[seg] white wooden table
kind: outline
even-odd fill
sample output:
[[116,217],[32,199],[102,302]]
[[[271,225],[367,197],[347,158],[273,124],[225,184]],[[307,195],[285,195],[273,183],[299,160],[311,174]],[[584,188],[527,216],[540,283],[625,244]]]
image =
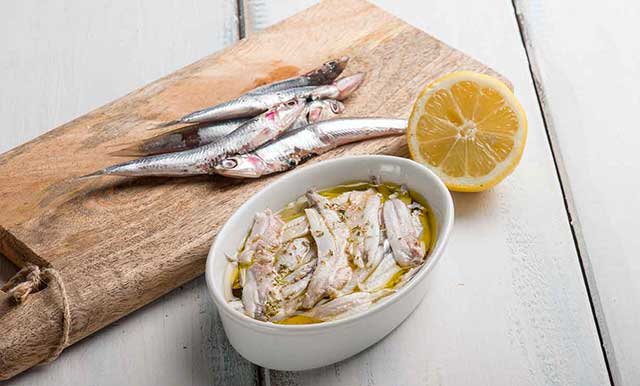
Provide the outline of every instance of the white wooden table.
[[[259,369],[239,356],[228,344],[201,277],[66,350],[57,361],[8,380],[7,385],[563,385],[640,385],[640,238],[636,236],[640,204],[635,199],[640,169],[636,156],[640,142],[637,114],[640,109],[640,26],[640,4],[632,3],[535,0],[423,1],[377,0],[378,5],[488,64],[510,79],[529,116],[530,132],[525,156],[514,174],[493,190],[480,194],[455,194],[456,225],[447,254],[434,278],[434,289],[405,323],[377,345],[349,360],[315,371],[287,373]],[[48,2],[24,0],[0,3],[0,151],[7,150],[153,80],[309,6],[315,1],[257,0],[109,0]],[[8,278],[14,269],[5,261],[0,264],[0,278]]]

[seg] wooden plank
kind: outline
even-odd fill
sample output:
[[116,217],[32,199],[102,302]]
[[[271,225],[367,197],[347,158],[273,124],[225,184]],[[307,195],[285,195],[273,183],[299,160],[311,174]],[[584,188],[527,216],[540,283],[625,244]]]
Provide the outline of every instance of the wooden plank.
[[[510,79],[529,116],[529,139],[522,163],[511,177],[490,192],[479,194],[455,194],[456,224],[447,254],[435,276],[433,288],[419,308],[405,323],[379,344],[357,356],[333,366],[302,373],[266,372],[272,385],[353,385],[357,384],[440,385],[605,385],[609,381],[593,318],[563,205],[562,197],[512,7],[509,1],[470,2],[432,1],[419,6],[416,2],[381,0],[375,2],[395,14],[496,67]],[[288,16],[288,1],[257,2],[261,6],[252,9],[256,20],[278,20]]]
[[640,307],[640,262],[637,252],[640,248],[640,239],[636,236],[637,216],[636,192],[640,186],[636,176],[640,175],[640,166],[636,157],[640,136],[635,123],[640,99],[636,90],[640,77],[640,70],[637,65],[640,59],[637,22],[640,15],[640,4],[632,2],[606,7],[580,1],[546,2],[532,2],[516,1],[516,7],[524,29],[532,67],[538,82],[539,93],[565,191],[574,229],[592,296],[615,385],[640,385],[640,316],[637,311]]
[[[417,86],[453,69],[466,69],[494,73],[487,67],[363,1],[330,0],[228,49],[200,61],[55,130],[0,157],[0,176],[15,175],[0,180],[0,223],[4,228],[3,238],[11,240],[9,257],[44,260],[62,273],[70,300],[72,316],[71,343],[103,327],[201,273],[207,250],[218,227],[235,208],[272,179],[249,182],[230,181],[219,178],[170,179],[103,179],[78,186],[73,177],[115,162],[108,154],[110,146],[148,136],[148,128],[187,112],[231,98],[265,80],[287,76],[306,70],[329,58],[347,54],[353,57],[348,71],[366,70],[371,78],[348,103],[349,114],[405,116],[418,91]],[[55,294],[50,288],[30,296],[30,301],[10,312],[0,321],[10,333],[0,343],[1,364],[13,365],[12,371],[20,371],[24,358],[40,359],[56,346],[60,333],[60,312],[54,301]],[[407,155],[403,137],[343,147],[314,161],[344,154],[378,153]],[[45,160],[41,155],[60,148],[66,149]],[[24,352],[34,347],[41,348],[38,352]],[[38,324],[36,329],[25,321]]]
[[[0,153],[78,115],[116,98],[131,90],[198,59],[237,40],[235,0],[149,1],[134,2],[124,1],[67,1],[55,4],[27,0],[0,4],[0,47],[3,53],[0,57],[0,84],[0,119],[3,125]],[[34,369],[2,384],[35,386],[56,384],[101,385],[203,385],[256,384],[254,367],[231,349],[222,330],[215,308],[206,296],[204,279],[199,278],[65,351],[58,360],[44,367]],[[16,270],[0,256],[1,283]]]

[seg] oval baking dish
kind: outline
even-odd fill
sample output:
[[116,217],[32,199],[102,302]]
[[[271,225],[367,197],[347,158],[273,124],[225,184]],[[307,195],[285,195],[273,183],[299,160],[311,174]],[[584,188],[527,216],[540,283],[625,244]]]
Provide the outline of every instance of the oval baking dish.
[[[427,290],[429,282],[427,278],[441,258],[453,224],[453,203],[449,192],[437,176],[426,168],[410,160],[397,157],[373,155],[347,157],[326,161],[291,172],[281,177],[256,194],[234,213],[220,230],[209,252],[205,274],[209,292],[218,310],[226,333],[232,346],[247,360],[264,367],[280,370],[304,370],[323,366],[340,361],[357,353],[380,340],[395,328],[417,307]],[[225,299],[225,277],[228,262],[227,257],[235,255],[245,236],[251,227],[255,213],[270,208],[277,210],[301,196],[309,189],[321,189],[356,181],[367,181],[372,176],[377,176],[384,182],[407,185],[410,190],[425,199],[433,213],[437,224],[435,244],[424,265],[414,278],[392,295],[378,302],[370,310],[342,319],[315,324],[291,325],[268,323],[253,319],[233,309]]]

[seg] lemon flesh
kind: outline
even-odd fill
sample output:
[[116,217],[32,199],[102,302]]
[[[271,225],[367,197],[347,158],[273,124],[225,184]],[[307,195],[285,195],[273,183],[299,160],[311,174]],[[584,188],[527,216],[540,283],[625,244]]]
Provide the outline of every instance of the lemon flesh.
[[521,159],[527,136],[527,124],[526,115],[520,104],[509,88],[498,79],[482,74],[466,71],[462,71],[449,74],[435,81],[423,89],[415,103],[408,123],[407,140],[411,157],[416,161],[430,168],[442,179],[450,190],[471,192],[489,189],[501,181],[512,172]]

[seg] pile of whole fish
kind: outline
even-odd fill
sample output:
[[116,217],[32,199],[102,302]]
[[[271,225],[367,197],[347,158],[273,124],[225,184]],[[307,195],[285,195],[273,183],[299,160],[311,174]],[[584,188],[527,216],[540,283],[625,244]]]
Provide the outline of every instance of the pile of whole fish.
[[277,214],[268,209],[255,215],[254,226],[237,256],[230,258],[230,273],[227,285],[227,299],[235,309],[253,318],[264,321],[287,323],[315,323],[343,318],[366,310],[380,299],[393,293],[411,279],[424,263],[432,238],[427,209],[414,200],[404,187],[393,191],[387,185],[373,184],[360,185],[359,189],[343,190],[338,194],[309,191],[293,216],[282,211]]
[[107,175],[132,176],[185,176],[205,174],[218,174],[227,176],[256,178],[268,174],[290,169],[312,157],[344,144],[370,138],[402,134],[405,130],[407,121],[399,119],[375,118],[360,118],[336,119],[344,110],[343,100],[353,93],[364,82],[364,74],[360,73],[337,79],[347,65],[348,57],[327,62],[318,68],[305,74],[256,88],[235,99],[189,114],[179,119],[159,126],[164,127],[179,124],[192,124],[149,139],[111,154],[143,157],[108,167],[83,177]]

